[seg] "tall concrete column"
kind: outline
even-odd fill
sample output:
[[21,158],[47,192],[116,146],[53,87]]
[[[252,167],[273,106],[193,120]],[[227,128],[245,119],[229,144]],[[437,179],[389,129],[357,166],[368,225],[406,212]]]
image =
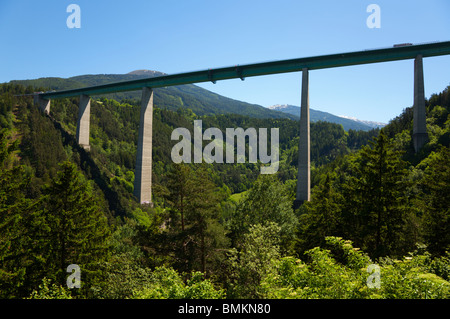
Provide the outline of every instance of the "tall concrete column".
[[304,68],[302,71],[302,92],[301,99],[300,122],[299,150],[298,161],[298,178],[297,183],[296,198],[294,202],[294,209],[298,208],[305,201],[310,201],[310,122],[309,99],[309,76],[308,69]]
[[152,169],[152,131],[153,109],[153,89],[144,87],[142,91],[142,96],[139,131],[137,150],[135,173],[134,190],[134,194],[138,199],[141,204],[151,204]]
[[415,59],[414,68],[414,95],[413,118],[413,141],[416,154],[428,140],[428,136],[426,126],[426,113],[425,100],[424,87],[423,66],[422,55],[418,55]]
[[80,97],[79,112],[78,117],[76,134],[76,138],[80,146],[87,150],[90,150],[89,135],[90,137],[90,97],[86,95],[81,95]]
[[34,94],[34,102],[39,105],[38,106],[41,111],[45,113],[50,114],[50,104],[51,104],[50,100],[42,98],[41,96],[36,94],[35,96]]

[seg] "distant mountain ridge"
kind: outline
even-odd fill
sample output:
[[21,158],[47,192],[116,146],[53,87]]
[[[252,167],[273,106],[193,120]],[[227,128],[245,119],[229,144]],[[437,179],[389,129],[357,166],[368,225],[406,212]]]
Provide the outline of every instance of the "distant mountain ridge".
[[[387,124],[375,122],[359,120],[355,118],[334,115],[330,113],[316,110],[310,108],[310,121],[313,122],[321,121],[325,121],[333,123],[342,124],[346,131],[350,129],[357,130],[361,130],[368,131],[375,128],[381,128]],[[298,106],[284,104],[284,105],[279,104],[268,107],[270,109],[279,111],[296,116],[297,120],[300,116],[300,107]]]
[[142,76],[140,75],[152,77],[157,76],[167,75],[167,74],[162,72],[150,70],[143,69],[132,71],[126,74],[135,75]]
[[373,128],[381,128],[387,125],[386,123],[379,122],[373,121],[361,120],[354,117],[347,116],[343,115],[338,115],[339,117],[348,119],[362,123],[367,125]]

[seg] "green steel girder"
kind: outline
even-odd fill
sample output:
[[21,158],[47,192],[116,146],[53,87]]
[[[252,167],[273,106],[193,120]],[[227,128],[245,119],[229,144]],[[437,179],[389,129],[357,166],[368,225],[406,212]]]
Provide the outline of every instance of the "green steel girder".
[[145,87],[155,88],[188,84],[206,82],[210,81],[214,83],[219,80],[234,79],[242,79],[249,77],[301,71],[304,68],[311,70],[392,61],[409,59],[413,59],[418,55],[425,57],[437,56],[450,54],[450,41],[415,45],[411,45],[379,49],[327,55],[293,59],[268,62],[251,64],[184,73],[120,82],[88,87],[54,92],[48,92],[40,93],[40,96],[45,99],[65,98],[79,96],[83,94],[88,95],[95,95],[127,91],[139,90]]

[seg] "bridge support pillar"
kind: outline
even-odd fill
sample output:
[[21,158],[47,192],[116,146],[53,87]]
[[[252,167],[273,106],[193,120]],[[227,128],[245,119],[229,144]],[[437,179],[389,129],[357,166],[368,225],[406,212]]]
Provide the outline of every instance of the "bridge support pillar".
[[86,95],[81,95],[80,97],[78,118],[76,134],[76,138],[80,146],[89,151],[90,149],[89,137],[90,133],[90,97]]
[[134,194],[138,199],[141,204],[151,204],[152,169],[152,131],[153,109],[153,89],[145,87],[142,90],[142,98],[140,116],[140,120],[137,150],[135,173],[134,190]]
[[38,106],[41,111],[48,114],[50,113],[50,104],[51,104],[50,100],[42,98],[41,96],[36,94],[35,96],[34,94],[34,101]]
[[423,66],[422,55],[418,55],[415,59],[414,66],[414,95],[413,118],[413,139],[415,152],[417,153],[423,146],[428,140],[428,137],[426,125],[426,113],[425,100],[424,87]]
[[299,207],[306,201],[310,201],[310,121],[309,98],[309,76],[308,69],[304,68],[302,71],[302,85],[300,119],[299,153],[298,156],[298,176],[296,194],[296,198],[293,205],[294,209]]

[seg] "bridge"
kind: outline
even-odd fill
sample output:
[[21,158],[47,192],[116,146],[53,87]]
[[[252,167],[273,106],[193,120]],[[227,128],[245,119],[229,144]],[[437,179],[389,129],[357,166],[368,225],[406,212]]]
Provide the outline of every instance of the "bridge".
[[117,92],[142,90],[141,108],[135,172],[134,193],[140,203],[151,203],[152,171],[152,130],[153,108],[153,89],[163,87],[206,82],[216,83],[216,81],[230,79],[243,79],[250,77],[293,72],[302,72],[298,174],[296,197],[294,208],[298,207],[305,201],[310,201],[310,127],[309,104],[309,71],[313,70],[401,60],[414,59],[414,77],[413,138],[414,146],[416,153],[427,142],[426,117],[423,71],[423,58],[446,55],[450,55],[450,41],[414,45],[410,44],[395,45],[387,48],[317,56],[235,66],[147,78],[68,90],[35,93],[35,101],[43,112],[50,113],[51,99],[74,97],[80,97],[76,137],[79,144],[89,151],[90,96]]

